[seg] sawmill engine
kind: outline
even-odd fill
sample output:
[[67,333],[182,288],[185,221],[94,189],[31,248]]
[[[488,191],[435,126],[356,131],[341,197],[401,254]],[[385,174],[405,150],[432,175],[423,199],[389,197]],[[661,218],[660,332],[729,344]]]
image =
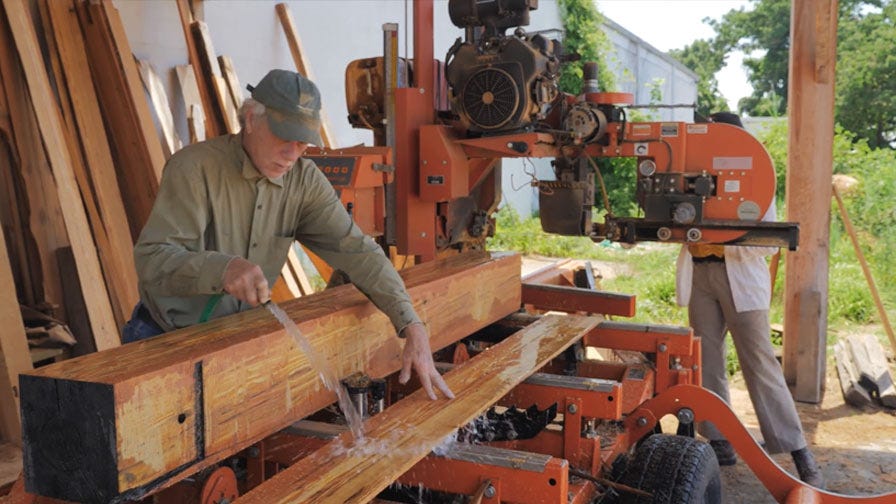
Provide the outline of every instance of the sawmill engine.
[[[446,78],[449,85],[452,109],[470,133],[483,134],[527,129],[546,117],[553,103],[560,96],[558,81],[563,52],[561,43],[540,34],[528,35],[520,26],[529,25],[529,11],[537,9],[537,0],[449,0],[449,15],[454,25],[465,29],[465,40],[458,39],[446,55]],[[505,31],[512,27],[517,27],[512,36],[505,35]]]

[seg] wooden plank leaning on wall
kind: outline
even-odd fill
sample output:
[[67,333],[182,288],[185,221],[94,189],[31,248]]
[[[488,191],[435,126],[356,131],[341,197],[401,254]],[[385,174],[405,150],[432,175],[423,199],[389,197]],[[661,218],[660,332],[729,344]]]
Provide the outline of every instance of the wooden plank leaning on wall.
[[64,77],[57,75],[57,85],[60,95],[68,95],[71,100],[72,116],[68,123],[71,143],[75,148],[70,150],[77,169],[82,152],[84,166],[76,175],[84,198],[102,261],[106,279],[116,312],[116,320],[120,326],[130,318],[131,311],[138,300],[137,281],[133,256],[133,242],[109,144],[89,68],[89,64],[77,16],[67,2],[44,0],[51,22],[52,33],[46,33],[47,39],[55,39]]
[[61,116],[50,87],[34,28],[24,0],[3,0],[13,36],[24,70],[34,109],[57,185],[59,201],[62,208],[65,226],[72,246],[97,349],[101,350],[118,346],[120,341],[109,297],[104,283],[97,253],[84,208],[73,173],[72,159],[68,150]]
[[0,333],[0,412],[0,441],[8,441],[17,445],[21,445],[21,432],[19,416],[18,374],[32,370],[32,365],[28,348],[10,263],[6,251],[6,243],[2,229],[0,227],[0,325],[3,329]]
[[165,160],[160,139],[153,123],[151,113],[141,85],[138,71],[118,12],[109,0],[94,1],[74,0],[84,37],[94,83],[111,138],[111,144],[118,171],[118,179],[127,212],[132,240],[136,240],[152,209]]
[[22,301],[36,308],[53,307],[56,318],[66,319],[63,290],[55,250],[68,246],[69,242],[57,193],[56,183],[42,142],[27,85],[4,11],[0,11],[0,114],[10,121],[3,125],[3,140],[8,151],[9,169],[4,172],[4,184],[11,215],[5,218],[8,244],[13,242],[19,279],[27,280],[18,285]]
[[[257,309],[177,331],[155,338],[43,367],[22,377],[24,455],[30,487],[43,495],[77,501],[105,501],[122,496],[135,499],[211,465],[335,401],[335,395],[322,387],[316,370],[279,323],[265,309]],[[519,309],[521,300],[519,256],[470,253],[421,265],[401,272],[418,313],[429,326],[433,351],[442,348]],[[402,344],[388,318],[350,284],[284,303],[282,308],[340,378],[361,371],[373,377],[383,377],[399,370]]]

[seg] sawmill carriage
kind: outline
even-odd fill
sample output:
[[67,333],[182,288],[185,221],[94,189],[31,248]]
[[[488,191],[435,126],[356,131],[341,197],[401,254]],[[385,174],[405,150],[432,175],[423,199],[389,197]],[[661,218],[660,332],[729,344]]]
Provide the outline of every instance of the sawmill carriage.
[[[625,114],[631,95],[600,91],[594,65],[586,64],[585,85],[578,95],[563,94],[557,85],[561,66],[574,58],[549,34],[524,31],[537,0],[449,0],[451,22],[465,31],[440,63],[433,58],[433,1],[414,1],[414,62],[397,58],[397,25],[384,26],[384,56],[354,61],[345,72],[349,121],[374,132],[374,146],[315,150],[308,154],[329,178],[358,225],[390,251],[398,264],[417,263],[401,271],[419,312],[429,324],[437,360],[458,399],[432,402],[413,383],[397,383],[400,347],[386,318],[348,284],[281,304],[336,371],[365,420],[365,440],[353,440],[306,357],[265,310],[256,310],[170,333],[154,339],[48,366],[24,376],[21,382],[27,489],[45,497],[83,502],[194,502],[209,503],[366,502],[375,498],[409,502],[550,503],[633,502],[656,503],[721,503],[719,468],[711,447],[694,438],[694,422],[712,419],[780,502],[802,496],[826,502],[860,501],[809,488],[772,463],[721,399],[700,387],[700,342],[690,329],[619,321],[636,313],[634,296],[599,291],[591,267],[557,265],[520,277],[519,255],[483,252],[500,199],[501,158],[552,158],[556,180],[539,182],[542,226],[547,232],[621,242],[712,243],[797,247],[797,225],[759,222],[774,200],[775,172],[766,150],[748,133],[723,123],[631,122]],[[638,172],[633,194],[644,215],[637,217],[606,216],[592,223],[594,201],[600,197],[600,175],[593,158],[635,158]],[[663,434],[659,421],[666,416],[676,433]]]

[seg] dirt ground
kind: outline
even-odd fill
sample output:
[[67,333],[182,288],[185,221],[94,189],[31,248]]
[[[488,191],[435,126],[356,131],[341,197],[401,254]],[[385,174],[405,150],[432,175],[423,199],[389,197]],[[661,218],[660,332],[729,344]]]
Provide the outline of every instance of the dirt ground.
[[[829,491],[849,495],[871,495],[896,492],[896,410],[881,408],[858,409],[844,403],[834,365],[830,361],[827,367],[826,391],[822,403],[817,405],[797,403],[808,441],[824,473]],[[748,467],[741,460],[736,465],[722,468],[724,502],[759,504],[776,502]],[[743,423],[757,439],[761,438],[757,422],[743,381],[738,374],[733,380],[731,394],[733,408]],[[772,456],[776,462],[791,474],[796,474],[793,462],[786,453]]]

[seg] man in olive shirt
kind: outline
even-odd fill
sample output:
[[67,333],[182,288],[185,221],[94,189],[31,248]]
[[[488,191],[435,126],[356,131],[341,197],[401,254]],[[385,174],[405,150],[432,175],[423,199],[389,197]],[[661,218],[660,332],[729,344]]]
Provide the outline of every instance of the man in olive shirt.
[[401,278],[379,246],[359,230],[341,204],[332,186],[312,161],[301,158],[309,144],[320,145],[320,93],[314,84],[297,73],[273,69],[254,87],[240,112],[242,131],[186,147],[171,157],[166,165],[154,207],[136,245],[135,254],[141,300],[123,331],[123,341],[127,343],[255,307],[270,299],[270,286],[277,279],[290,247],[296,239],[348,277],[387,316],[405,342],[400,380],[406,383],[413,368],[430,397],[436,399],[433,384],[449,398],[454,396],[434,367],[427,330],[415,312]]

